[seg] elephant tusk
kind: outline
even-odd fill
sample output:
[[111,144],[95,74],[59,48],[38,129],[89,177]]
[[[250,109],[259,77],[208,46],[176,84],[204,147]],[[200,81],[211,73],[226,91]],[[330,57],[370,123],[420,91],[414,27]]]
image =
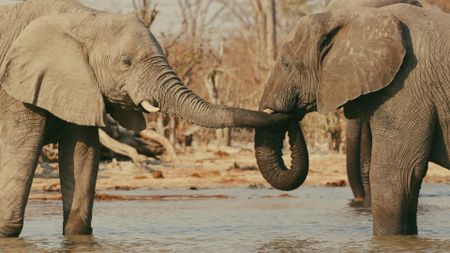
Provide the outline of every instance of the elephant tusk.
[[146,101],[143,101],[141,104],[141,105],[145,110],[146,111],[149,113],[155,113],[160,111],[161,110],[157,107],[153,106],[150,102]]
[[266,113],[269,114],[273,114],[275,111],[271,109],[266,109],[262,111]]

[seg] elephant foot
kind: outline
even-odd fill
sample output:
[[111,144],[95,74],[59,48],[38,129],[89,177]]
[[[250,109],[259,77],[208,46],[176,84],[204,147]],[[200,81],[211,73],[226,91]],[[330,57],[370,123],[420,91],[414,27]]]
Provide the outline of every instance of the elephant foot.
[[23,220],[19,220],[21,221],[4,221],[0,222],[0,237],[18,237],[20,234],[22,230],[23,226]]
[[354,202],[364,202],[365,198],[363,197],[356,197],[354,200]]
[[89,225],[90,226],[75,224],[73,225],[68,225],[64,228],[64,232],[63,234],[67,236],[70,235],[91,235],[93,230],[92,231],[92,227]]
[[374,232],[373,230],[374,235],[378,236],[391,235],[417,235],[418,233],[417,225],[415,224],[407,224],[405,225],[396,223],[396,224],[385,225],[381,227],[375,226],[374,227]]
[[69,218],[65,219],[64,225],[64,229],[63,234],[66,235],[91,235],[93,230],[92,231],[91,222],[91,215],[79,210],[74,210],[68,215],[64,217],[68,217]]
[[350,206],[353,207],[359,207],[366,208],[371,206],[371,202],[370,199],[362,197],[357,197],[353,199],[352,199],[350,203]]

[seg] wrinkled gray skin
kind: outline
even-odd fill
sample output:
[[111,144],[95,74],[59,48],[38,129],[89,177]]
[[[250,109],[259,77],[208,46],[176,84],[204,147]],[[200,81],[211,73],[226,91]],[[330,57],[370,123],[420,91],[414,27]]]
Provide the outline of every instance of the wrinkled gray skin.
[[[370,183],[374,234],[417,234],[416,214],[419,191],[429,160],[450,170],[450,75],[449,71],[450,39],[450,19],[447,14],[406,4],[396,4],[377,9],[373,8],[343,9],[303,17],[289,36],[288,41],[282,48],[265,90],[260,106],[261,110],[269,109],[294,115],[301,120],[304,114],[312,111],[327,112],[343,107],[347,118],[369,119],[372,136],[372,146],[370,166]],[[307,149],[298,122],[294,121],[282,128],[272,127],[257,129],[255,137],[255,148],[258,165],[265,179],[275,187],[284,190],[293,190],[302,184],[306,177],[308,169]],[[293,158],[291,168],[287,170],[281,157],[282,140],[286,130],[289,134]]]
[[[370,206],[370,183],[369,179],[370,163],[371,141],[370,126],[368,120],[354,119],[349,119],[346,123],[346,132],[347,136],[346,141],[346,163],[348,180],[354,196],[354,203],[357,205],[361,204],[365,206]],[[377,8],[393,4],[402,3],[406,3],[422,7],[421,1],[413,0],[333,0],[328,3],[325,9],[327,10],[363,7],[373,7]]]
[[370,206],[370,182],[369,178],[371,151],[371,139],[370,126],[368,120],[363,120],[359,119],[348,119],[346,123],[346,165],[348,180],[354,196],[354,200],[352,204],[356,206]]
[[88,234],[92,232],[91,223],[95,186],[99,160],[99,146],[98,127],[105,126],[105,114],[110,113],[121,125],[136,131],[142,130],[145,126],[142,109],[151,105],[160,107],[162,112],[181,117],[193,123],[207,127],[263,126],[276,123],[288,117],[232,108],[224,108],[211,105],[198,97],[182,84],[169,65],[157,41],[136,17],[95,11],[71,0],[31,0],[17,5],[0,8],[0,175],[0,236],[19,236],[23,225],[24,212],[40,150],[43,145],[52,142],[59,142],[60,179],[64,213],[64,234]]

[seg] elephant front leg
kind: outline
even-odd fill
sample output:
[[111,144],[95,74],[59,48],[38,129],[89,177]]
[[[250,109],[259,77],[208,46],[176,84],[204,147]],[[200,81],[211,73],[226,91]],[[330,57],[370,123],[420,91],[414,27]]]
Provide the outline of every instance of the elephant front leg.
[[426,174],[431,136],[432,132],[425,129],[422,131],[411,131],[407,129],[402,129],[398,131],[385,129],[381,130],[373,128],[373,142],[372,157],[370,171],[371,200],[373,217],[373,227],[375,235],[417,234],[417,208],[419,193],[423,178]]
[[60,174],[61,189],[63,200],[64,219],[63,228],[63,234],[69,235],[91,234],[92,230],[91,223],[93,207],[93,203],[95,195],[95,188],[99,162],[100,152],[100,147],[97,127],[84,127],[72,125],[68,125],[64,132],[64,134],[59,143],[59,152]]
[[398,164],[373,164],[371,169],[372,197],[373,229],[375,235],[412,235],[417,234],[417,208],[419,193],[422,181],[422,178],[410,174],[414,171],[424,171],[423,166],[416,167],[411,170]]
[[[1,121],[0,126],[0,237],[18,237],[22,230],[26,205],[30,191],[33,177],[44,138],[45,118],[44,116],[27,108],[19,101],[8,106],[0,105],[6,111],[0,111],[0,117]],[[0,89],[0,101],[1,103],[1,87]]]

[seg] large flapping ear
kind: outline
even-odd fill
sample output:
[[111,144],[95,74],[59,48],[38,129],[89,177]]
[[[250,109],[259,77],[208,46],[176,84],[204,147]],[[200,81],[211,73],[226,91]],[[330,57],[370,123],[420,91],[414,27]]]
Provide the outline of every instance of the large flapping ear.
[[334,23],[335,27],[330,28],[330,32],[324,39],[321,46],[322,69],[318,93],[318,102],[317,107],[320,112],[328,112],[340,107],[349,101],[354,100],[363,95],[378,91],[391,83],[402,65],[406,50],[404,46],[400,22],[392,15],[379,12],[373,9],[365,9],[357,14],[349,12],[339,12],[335,15],[330,15],[333,19],[340,20]]
[[7,93],[23,102],[35,105],[48,111],[59,118],[71,123],[88,126],[105,126],[105,105],[94,74],[89,64],[86,50],[83,45],[62,28],[58,22],[62,22],[60,18],[45,17],[34,21],[25,28],[9,49],[0,70],[1,76],[1,84]]

